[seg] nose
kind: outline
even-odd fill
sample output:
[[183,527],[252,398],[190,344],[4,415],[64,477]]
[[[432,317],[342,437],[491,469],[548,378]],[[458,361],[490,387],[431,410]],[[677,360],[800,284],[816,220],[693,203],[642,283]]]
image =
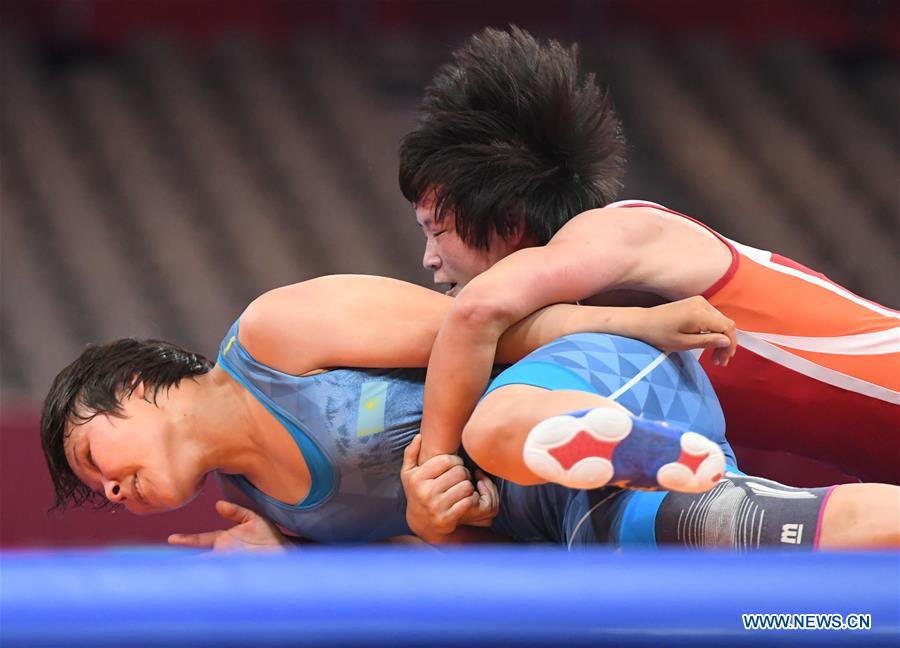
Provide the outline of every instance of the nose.
[[423,258],[423,265],[426,270],[436,270],[440,268],[441,264],[441,260],[436,250],[436,245],[432,238],[426,240]]
[[120,503],[125,500],[124,490],[118,482],[114,480],[106,480],[104,483],[104,487],[105,495],[110,502],[115,503]]

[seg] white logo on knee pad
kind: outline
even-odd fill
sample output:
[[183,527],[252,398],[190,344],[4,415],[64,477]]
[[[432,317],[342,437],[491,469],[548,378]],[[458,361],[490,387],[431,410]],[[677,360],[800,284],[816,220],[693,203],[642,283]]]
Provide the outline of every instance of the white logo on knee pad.
[[782,531],[780,539],[780,542],[790,544],[800,544],[802,540],[803,529],[804,525],[795,523],[782,524]]

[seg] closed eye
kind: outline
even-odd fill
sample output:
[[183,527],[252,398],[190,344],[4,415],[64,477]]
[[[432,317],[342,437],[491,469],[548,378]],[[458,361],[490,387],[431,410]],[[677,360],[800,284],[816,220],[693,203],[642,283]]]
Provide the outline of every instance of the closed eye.
[[97,479],[100,475],[100,471],[94,462],[92,456],[89,445],[88,449],[84,456],[86,466],[89,474],[85,475],[86,480],[85,482],[94,490],[102,495],[103,491],[102,483]]
[[88,449],[85,455],[86,463],[88,468],[94,476],[100,475],[100,471],[99,469],[93,460],[90,448],[88,445]]

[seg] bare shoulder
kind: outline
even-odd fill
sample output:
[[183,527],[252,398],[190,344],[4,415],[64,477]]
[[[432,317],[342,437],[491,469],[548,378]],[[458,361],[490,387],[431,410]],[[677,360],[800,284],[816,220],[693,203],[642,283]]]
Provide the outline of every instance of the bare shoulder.
[[239,337],[242,346],[257,360],[276,369],[292,373],[314,369],[316,367],[306,367],[303,361],[303,349],[316,340],[309,340],[313,319],[330,293],[339,292],[339,283],[334,276],[325,276],[267,291],[252,301],[240,316]]
[[[249,305],[240,318],[239,336],[241,343],[255,359],[280,371],[296,375],[337,366],[396,366],[384,362],[402,362],[395,357],[406,347],[422,347],[429,351],[435,334],[448,307],[449,298],[419,286],[391,278],[365,275],[329,275],[272,290],[260,296]],[[416,362],[422,362],[418,352]]]
[[662,208],[647,205],[628,207],[611,207],[589,210],[575,216],[554,236],[553,241],[584,240],[588,238],[593,241],[608,241],[610,245],[644,245],[654,243],[679,247],[690,240],[709,249],[720,248],[725,252],[728,248],[715,233],[697,221]]
[[552,242],[583,240],[588,236],[593,240],[603,239],[620,244],[624,242],[633,243],[643,242],[662,235],[669,221],[662,212],[651,207],[624,207],[622,208],[601,208],[589,210],[579,214],[566,223],[553,238]]
[[548,247],[557,246],[557,254],[575,256],[586,250],[597,259],[597,263],[615,264],[624,268],[613,287],[643,290],[670,298],[680,298],[702,293],[726,272],[732,260],[729,247],[709,230],[689,219],[651,206],[635,206],[594,209],[581,213],[568,222],[549,243]]

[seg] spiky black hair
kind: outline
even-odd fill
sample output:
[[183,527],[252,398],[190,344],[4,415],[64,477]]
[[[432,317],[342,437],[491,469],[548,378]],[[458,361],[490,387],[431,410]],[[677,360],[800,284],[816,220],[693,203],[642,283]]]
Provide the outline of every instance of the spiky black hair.
[[436,221],[454,213],[456,230],[464,242],[473,247],[487,249],[493,230],[505,237],[514,231],[523,216],[526,231],[544,244],[564,223],[584,210],[601,207],[614,199],[622,184],[625,144],[618,118],[606,93],[602,92],[593,75],[579,72],[577,46],[566,47],[553,40],[543,44],[525,31],[513,26],[507,31],[485,29],[452,54],[452,63],[441,67],[426,90],[417,127],[405,136],[401,144],[399,180],[404,197],[415,204],[434,192]]

